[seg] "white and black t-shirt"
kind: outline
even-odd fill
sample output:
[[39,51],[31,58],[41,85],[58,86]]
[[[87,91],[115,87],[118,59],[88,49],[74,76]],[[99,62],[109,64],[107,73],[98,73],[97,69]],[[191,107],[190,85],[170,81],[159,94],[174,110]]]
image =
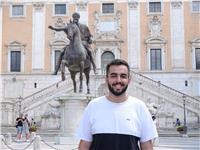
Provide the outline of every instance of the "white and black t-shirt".
[[157,133],[156,128],[154,124],[150,114],[147,108],[144,103],[140,100],[136,98],[130,96],[127,100],[121,103],[115,103],[110,101],[104,96],[99,98],[98,98],[91,101],[86,108],[79,128],[77,131],[77,137],[82,140],[92,142],[90,150],[139,150],[138,141],[143,142],[153,139],[158,136]]

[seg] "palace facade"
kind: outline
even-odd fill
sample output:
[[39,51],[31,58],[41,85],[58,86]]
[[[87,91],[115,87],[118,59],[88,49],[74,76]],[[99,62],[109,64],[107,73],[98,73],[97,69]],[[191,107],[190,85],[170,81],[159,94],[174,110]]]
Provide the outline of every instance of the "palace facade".
[[[92,51],[97,68],[97,75],[91,74],[92,82],[91,84],[97,94],[102,87],[102,80],[98,80],[105,72],[105,67],[108,62],[116,58],[121,58],[127,60],[130,65],[132,71],[140,74],[155,83],[161,84],[169,89],[183,96],[182,98],[189,97],[195,102],[199,109],[200,91],[200,0],[147,0],[143,1],[135,0],[45,0],[22,0],[18,1],[14,0],[2,0],[0,3],[0,54],[1,92],[1,103],[2,117],[5,121],[2,125],[7,126],[12,125],[19,110],[23,112],[23,108],[18,103],[50,87],[54,84],[60,81],[60,73],[56,76],[51,75],[55,68],[61,49],[70,42],[64,32],[56,32],[49,29],[49,25],[56,27],[65,27],[70,20],[73,13],[80,12],[80,22],[88,26],[93,36]],[[158,95],[147,92],[154,89],[149,88],[146,93],[140,95],[145,102],[161,104],[160,98],[163,95]],[[187,113],[189,122],[196,124],[199,120],[199,116],[197,111],[193,112],[193,107],[188,104]],[[161,121],[162,126],[171,127],[171,123],[178,117],[183,120],[183,115],[180,113],[176,114],[176,109],[174,109],[170,120]],[[52,108],[40,107],[44,110],[30,112],[30,116],[37,117],[49,112]],[[170,96],[170,105],[162,112],[171,111],[171,107],[176,99],[171,99],[175,95],[171,95],[161,99],[167,102],[166,98]],[[182,101],[177,103],[177,109],[183,111]],[[141,88],[140,92],[145,90]]]

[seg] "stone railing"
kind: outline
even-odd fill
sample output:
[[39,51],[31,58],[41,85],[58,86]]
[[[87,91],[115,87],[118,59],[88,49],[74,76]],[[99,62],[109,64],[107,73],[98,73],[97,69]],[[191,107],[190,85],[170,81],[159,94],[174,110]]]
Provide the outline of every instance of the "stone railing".
[[71,92],[73,90],[73,86],[72,81],[70,77],[71,76],[67,76],[65,81],[60,81],[49,86],[35,93],[24,98],[21,102],[21,112],[23,113],[27,112],[27,111],[32,109],[49,101],[50,100],[54,99],[55,97],[64,92]]
[[140,87],[147,90],[151,89],[151,92],[175,104],[181,107],[183,107],[184,102],[185,103],[186,109],[191,110],[189,111],[196,113],[198,116],[200,113],[200,100],[197,99],[179,91],[165,85],[152,79],[142,75],[131,70],[134,82],[137,82]]

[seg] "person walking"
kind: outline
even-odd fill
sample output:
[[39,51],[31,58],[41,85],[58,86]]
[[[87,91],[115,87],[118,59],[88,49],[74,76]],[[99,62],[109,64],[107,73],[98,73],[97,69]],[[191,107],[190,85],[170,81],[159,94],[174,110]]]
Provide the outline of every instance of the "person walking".
[[109,91],[107,95],[97,98],[91,101],[88,105],[85,110],[78,129],[77,128],[76,137],[80,139],[79,146],[78,150],[140,150],[153,150],[152,140],[158,136],[157,131],[150,114],[144,102],[134,97],[128,95],[126,92],[131,79],[130,74],[130,68],[127,62],[121,59],[115,59],[107,65],[106,70],[106,74],[105,81],[107,84]]
[[22,136],[23,126],[23,114],[20,114],[19,117],[16,118],[16,122],[17,134],[17,140],[21,140]]
[[30,134],[29,130],[30,124],[28,118],[28,114],[25,114],[23,121],[23,130],[26,136],[26,140],[29,140]]
[[177,127],[181,125],[180,119],[178,117],[176,120],[175,127]]

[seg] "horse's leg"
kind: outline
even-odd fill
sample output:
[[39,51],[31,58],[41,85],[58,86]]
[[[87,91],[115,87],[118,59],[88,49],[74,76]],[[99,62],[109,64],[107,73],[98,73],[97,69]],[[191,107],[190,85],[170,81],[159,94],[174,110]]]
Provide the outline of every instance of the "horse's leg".
[[63,82],[65,79],[65,63],[62,59],[61,66],[61,76]]
[[86,79],[87,90],[87,94],[91,94],[90,93],[89,83],[90,77],[89,78],[90,68],[86,69],[85,68],[84,72]]
[[71,78],[73,82],[74,89],[74,93],[76,93],[76,84],[75,77],[76,73],[71,71],[70,72]]
[[80,75],[79,80],[80,78],[80,83],[79,92],[82,92],[83,90],[83,84],[82,86],[83,76],[84,66],[84,62],[82,60],[80,63]]

